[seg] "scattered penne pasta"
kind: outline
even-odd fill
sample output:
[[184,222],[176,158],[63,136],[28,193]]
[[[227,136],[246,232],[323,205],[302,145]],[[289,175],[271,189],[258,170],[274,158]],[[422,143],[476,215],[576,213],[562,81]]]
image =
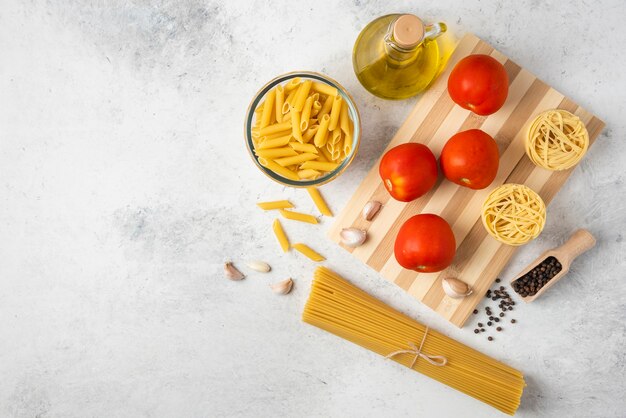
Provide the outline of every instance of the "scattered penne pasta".
[[333,216],[332,212],[327,205],[325,201],[321,195],[318,189],[314,187],[308,187],[307,190],[314,203],[322,215],[329,216]]
[[318,222],[317,218],[313,215],[296,212],[291,211],[283,209],[280,209],[280,212],[283,217],[287,219],[314,224],[317,224]]
[[283,252],[287,252],[290,247],[289,241],[278,219],[275,219],[272,226],[274,234],[276,237]]
[[321,255],[306,245],[302,243],[295,243],[297,244],[293,244],[293,248],[310,259],[317,262],[325,261],[325,258]]
[[273,210],[278,209],[293,208],[294,206],[287,200],[281,200],[277,201],[257,202],[257,206],[264,210]]

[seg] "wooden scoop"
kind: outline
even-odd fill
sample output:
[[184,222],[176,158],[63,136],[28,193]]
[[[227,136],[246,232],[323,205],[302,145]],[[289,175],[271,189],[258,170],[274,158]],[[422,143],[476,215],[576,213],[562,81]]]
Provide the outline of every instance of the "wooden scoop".
[[523,276],[545,260],[551,256],[557,259],[562,266],[561,270],[551,279],[533,296],[521,297],[524,301],[530,303],[540,296],[548,289],[566,275],[569,270],[572,261],[580,255],[594,246],[596,241],[592,234],[587,229],[579,229],[572,234],[568,241],[559,247],[547,251],[542,254],[511,280],[510,284]]

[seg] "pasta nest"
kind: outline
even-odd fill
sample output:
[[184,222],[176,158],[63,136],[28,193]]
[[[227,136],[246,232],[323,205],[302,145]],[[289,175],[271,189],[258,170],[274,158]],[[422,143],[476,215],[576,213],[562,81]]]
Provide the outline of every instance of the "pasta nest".
[[577,164],[587,151],[589,144],[589,135],[584,123],[578,117],[567,111],[559,109],[545,111],[537,116],[529,128],[526,140],[526,155],[537,165],[552,171],[569,169]]
[[544,228],[546,216],[546,208],[544,202],[538,194],[528,187],[520,184],[503,184],[491,192],[483,204],[482,213],[483,224],[487,230],[494,238],[503,243],[514,246],[522,245],[537,237]]

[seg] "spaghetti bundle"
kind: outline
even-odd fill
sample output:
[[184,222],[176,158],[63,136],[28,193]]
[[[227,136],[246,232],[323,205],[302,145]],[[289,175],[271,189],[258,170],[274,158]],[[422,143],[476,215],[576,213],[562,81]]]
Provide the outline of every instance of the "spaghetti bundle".
[[311,292],[303,313],[304,321],[382,355],[490,405],[510,415],[515,414],[525,385],[522,373],[422,325],[388,306],[354,286],[330,270],[319,266],[315,272]]
[[586,152],[589,145],[589,137],[588,132],[584,124],[578,117],[567,111],[559,109],[545,111],[536,117],[529,129],[526,144],[526,153],[535,164],[550,170],[564,170],[572,167],[578,163]]
[[492,191],[483,203],[482,214],[482,220],[485,227],[490,234],[500,242],[514,246],[522,245],[535,238],[541,233],[545,224],[546,212],[545,204],[538,194],[525,185],[511,183],[502,185]]

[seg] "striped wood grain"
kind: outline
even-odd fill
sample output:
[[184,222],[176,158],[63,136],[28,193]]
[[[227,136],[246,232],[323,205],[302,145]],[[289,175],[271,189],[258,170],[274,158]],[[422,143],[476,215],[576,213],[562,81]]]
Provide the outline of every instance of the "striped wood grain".
[[[522,183],[537,191],[548,204],[574,169],[557,172],[548,171],[535,166],[526,156],[524,150],[524,139],[528,125],[536,115],[547,109],[558,108],[569,110],[578,116],[586,123],[592,144],[604,127],[604,123],[475,36],[468,34],[460,41],[450,59],[447,68],[421,97],[405,122],[398,130],[386,150],[408,141],[424,143],[438,156],[445,142],[455,133],[467,129],[479,128],[494,137],[500,149],[500,167],[496,178],[490,187],[484,190],[475,191],[441,179],[428,194],[410,203],[399,202],[390,198],[378,175],[378,159],[329,231],[330,238],[338,243],[341,228],[354,227],[367,230],[368,238],[365,244],[355,249],[343,247],[364,262],[457,326],[461,327],[514,252],[515,248],[500,243],[487,234],[481,223],[480,215],[482,203],[492,189],[504,183]],[[457,253],[453,264],[448,270],[438,273],[420,273],[404,269],[397,263],[393,254],[393,246],[398,230],[407,219],[419,213],[436,213],[448,221],[452,227],[457,243]],[[490,55],[503,64],[509,76],[510,87],[507,101],[499,111],[489,116],[478,116],[454,104],[447,93],[447,79],[452,68],[463,57],[477,53]],[[453,275],[472,285],[475,293],[463,299],[453,299],[443,293],[440,280],[447,275]],[[385,205],[373,222],[364,221],[360,216],[362,208],[370,200],[377,200]]]

